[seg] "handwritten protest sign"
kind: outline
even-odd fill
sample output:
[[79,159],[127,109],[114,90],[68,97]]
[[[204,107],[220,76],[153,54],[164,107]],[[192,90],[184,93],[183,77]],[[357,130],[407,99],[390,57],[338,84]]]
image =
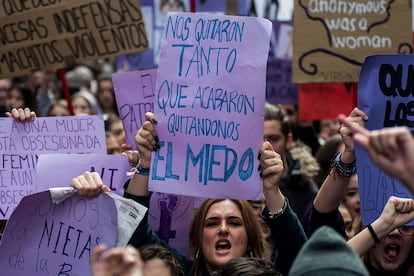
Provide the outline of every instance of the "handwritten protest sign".
[[339,82],[357,82],[363,60],[368,55],[391,53],[412,53],[411,2],[404,0],[376,0],[372,1],[360,0],[338,1],[296,0],[294,12],[294,34],[293,41],[294,45],[293,64],[293,82],[302,83]]
[[23,198],[8,222],[0,247],[0,266],[4,275],[91,275],[89,263],[90,255],[94,247],[103,242],[109,247],[115,246],[117,238],[117,213],[113,199],[105,194],[92,198],[81,197],[76,194],[58,204],[53,203],[50,192],[37,193]]
[[[369,119],[364,125],[368,130],[380,129],[385,127],[406,126],[413,131],[414,129],[414,119],[412,109],[414,105],[414,96],[412,88],[414,80],[410,77],[413,69],[414,59],[411,55],[376,55],[367,57],[362,67],[358,90],[358,106],[367,114]],[[361,200],[361,210],[364,226],[376,219],[381,213],[389,197],[393,195],[401,197],[412,197],[409,191],[393,177],[389,176],[372,163],[366,152],[359,147],[356,148],[359,189]]]
[[[33,193],[35,189],[35,173],[38,154],[66,153],[95,153],[106,154],[106,144],[103,118],[98,116],[66,116],[64,117],[51,117],[37,118],[32,122],[20,123],[10,118],[0,118],[0,189],[0,219],[7,219],[22,197]],[[61,170],[66,169],[63,166]]]
[[[154,112],[154,100],[156,73],[156,69],[117,73],[112,75],[119,112],[126,130],[126,141],[135,148],[135,136],[137,131],[145,120],[145,112],[149,111]],[[191,216],[193,212],[194,206],[192,197],[162,193],[154,193],[151,198],[148,220],[150,224],[159,237],[174,248],[190,256],[188,241],[188,232]]]
[[[144,23],[139,1],[91,0],[76,0],[74,1],[64,1],[58,5],[54,4],[49,6],[32,3],[32,4],[23,4],[31,1],[25,1],[15,5],[5,5],[10,1],[3,1],[3,10],[7,15],[0,18],[0,31],[1,35],[0,44],[0,75],[7,77],[26,74],[37,70],[54,69],[62,68],[67,64],[79,63],[86,60],[109,57],[125,54],[141,52],[148,49],[148,42]],[[27,6],[28,11],[20,13],[23,5]],[[53,4],[57,1],[49,1]]]
[[148,45],[149,49],[142,52],[125,55],[116,55],[116,71],[126,71],[142,69],[149,69],[157,67],[154,61],[155,57],[154,50],[154,27],[154,19],[155,9],[154,5],[157,4],[152,0],[140,0],[141,9],[144,19],[146,32],[147,34]]
[[318,84],[299,84],[299,112],[301,120],[311,120],[332,119],[336,119],[339,114],[349,114],[356,105],[357,91],[357,84],[329,83]]
[[133,149],[136,149],[135,140],[135,136],[137,131],[145,121],[145,112],[154,112],[154,96],[156,76],[156,69],[149,69],[147,70],[135,71],[111,74],[114,86],[114,90],[118,109],[125,131],[126,139],[127,143],[131,145]]
[[267,19],[207,14],[169,13],[167,18],[164,30],[157,80],[154,109],[158,122],[156,126],[158,132],[160,149],[153,153],[150,176],[150,189],[166,193],[210,197],[256,198],[261,192],[261,182],[258,173],[258,152],[262,143],[266,69],[271,23]]
[[92,154],[73,154],[69,155],[61,154],[48,154],[46,155],[40,155],[37,163],[36,172],[36,184],[34,188],[35,192],[39,192],[47,190],[54,187],[69,187],[72,179],[84,173],[85,171],[96,172],[101,176],[103,183],[111,189],[115,193],[122,195],[124,191],[123,186],[128,179],[125,174],[130,168],[127,156],[114,155]]
[[26,13],[37,9],[43,9],[68,2],[70,1],[68,0],[43,0],[41,1],[2,1],[0,5],[0,17],[7,16],[11,16],[13,15]]

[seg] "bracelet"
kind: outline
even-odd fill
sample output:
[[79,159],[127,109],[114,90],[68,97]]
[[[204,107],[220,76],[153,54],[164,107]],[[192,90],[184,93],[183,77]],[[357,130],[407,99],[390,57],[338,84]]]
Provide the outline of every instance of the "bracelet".
[[333,167],[338,174],[338,175],[346,177],[350,177],[351,176],[357,172],[356,161],[353,162],[348,164],[349,163],[343,163],[341,160],[342,152],[341,152],[337,154],[336,155],[332,162],[331,167],[332,169]]
[[132,168],[128,171],[126,173],[127,176],[131,176],[136,173],[144,176],[149,176],[149,172],[150,168],[141,164],[139,161],[138,164],[134,167]]
[[283,206],[278,210],[274,211],[275,212],[269,211],[268,214],[270,219],[274,219],[278,217],[284,213],[287,208],[287,198],[285,197]]
[[368,224],[367,227],[372,237],[376,244],[379,244],[381,242],[377,235],[372,227],[372,225],[370,224]]

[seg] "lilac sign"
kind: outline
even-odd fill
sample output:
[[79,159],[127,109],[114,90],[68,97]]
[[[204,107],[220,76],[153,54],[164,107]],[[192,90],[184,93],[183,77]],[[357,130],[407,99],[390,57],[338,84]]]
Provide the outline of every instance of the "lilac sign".
[[115,193],[122,195],[124,191],[123,186],[129,178],[126,177],[126,172],[130,167],[127,156],[115,155],[89,154],[85,155],[81,154],[73,154],[69,155],[61,154],[49,154],[47,155],[40,155],[37,163],[35,192],[40,192],[56,187],[69,187],[72,179],[82,174],[86,171],[96,172],[101,176],[103,183],[111,189]]
[[261,192],[261,182],[257,169],[259,164],[257,157],[262,142],[266,76],[266,63],[268,55],[271,22],[265,19],[248,17],[190,13],[168,13],[164,29],[160,60],[157,77],[154,111],[158,121],[157,128],[161,148],[153,154],[150,175],[150,189],[159,192],[205,197],[256,198]]
[[148,70],[135,71],[119,73],[114,73],[112,77],[117,104],[119,113],[122,120],[125,131],[127,143],[131,145],[136,150],[135,141],[135,136],[137,131],[145,121],[145,112],[153,112],[154,108],[154,96],[156,76],[156,69],[150,69]]
[[271,103],[278,104],[298,104],[298,88],[296,84],[293,84],[291,79],[292,75],[292,39],[293,25],[291,21],[273,21],[273,29],[267,69],[266,100]]
[[290,60],[286,60],[275,58],[269,58],[267,65],[267,72],[266,95],[266,99],[269,103],[278,104],[298,104],[298,86],[291,82],[292,67],[292,63]]
[[113,199],[103,193],[97,197],[91,198],[80,197],[76,194],[58,204],[52,202],[50,192],[45,191],[24,197],[10,218],[0,245],[0,265],[3,275],[91,275],[89,264],[90,255],[94,247],[103,242],[109,247],[115,246],[117,238],[117,212]]
[[64,117],[51,117],[37,118],[32,122],[20,123],[10,118],[0,118],[0,166],[0,219],[8,219],[12,211],[17,205],[22,197],[31,194],[35,191],[35,172],[38,155],[42,154],[61,153],[106,153],[106,144],[103,118],[98,116],[66,116]]
[[[412,110],[414,103],[414,97],[411,82],[412,82],[411,73],[413,71],[414,57],[410,55],[377,55],[367,57],[363,65],[360,76],[358,87],[358,107],[364,111],[369,118],[365,125],[368,130],[381,129],[385,127],[406,126],[414,131],[414,116]],[[389,176],[372,163],[366,152],[359,147],[356,147],[359,190],[361,199],[361,212],[364,226],[379,217],[389,197],[393,195],[401,197],[412,197],[409,191],[393,177]]]
[[189,228],[194,210],[194,198],[192,197],[179,195],[159,193],[153,193],[151,197],[148,219],[148,221],[159,237],[178,251],[190,257],[191,255],[188,238],[189,236]]

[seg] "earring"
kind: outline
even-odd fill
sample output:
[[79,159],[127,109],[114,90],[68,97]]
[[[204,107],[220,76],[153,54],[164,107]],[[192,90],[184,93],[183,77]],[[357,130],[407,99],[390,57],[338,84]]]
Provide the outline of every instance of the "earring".
[[197,249],[195,254],[195,258],[198,259],[200,256],[200,249]]

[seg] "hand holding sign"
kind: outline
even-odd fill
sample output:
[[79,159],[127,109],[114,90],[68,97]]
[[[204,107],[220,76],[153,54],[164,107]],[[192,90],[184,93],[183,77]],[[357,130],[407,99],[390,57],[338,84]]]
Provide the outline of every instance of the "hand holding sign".
[[10,111],[12,112],[7,112],[5,113],[7,117],[15,119],[15,120],[20,122],[33,121],[36,117],[36,115],[34,111],[32,111],[28,108],[23,109],[21,108],[15,109],[17,108],[14,108]]
[[367,152],[374,163],[387,173],[397,178],[414,194],[414,140],[408,128],[404,127],[386,128],[379,130],[370,131],[360,126],[354,124],[348,119],[342,116],[341,115],[340,121],[352,130],[354,140],[360,144]]
[[100,176],[97,172],[86,172],[83,174],[71,180],[71,187],[75,188],[79,194],[80,195],[86,197],[93,197],[99,195],[102,191],[106,192],[110,192],[110,188],[104,185],[102,180]]

